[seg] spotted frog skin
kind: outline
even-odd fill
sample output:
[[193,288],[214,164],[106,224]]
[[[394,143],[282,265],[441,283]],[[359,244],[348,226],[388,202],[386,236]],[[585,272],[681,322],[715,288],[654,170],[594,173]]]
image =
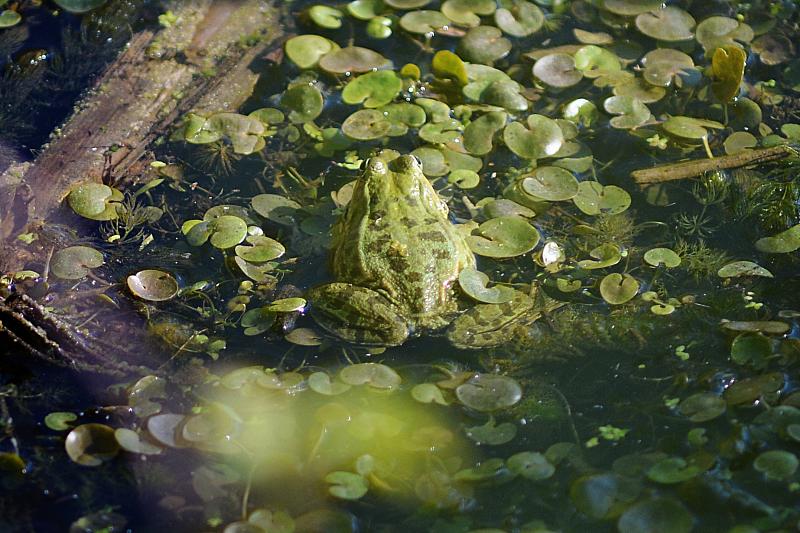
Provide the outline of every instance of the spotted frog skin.
[[367,161],[365,170],[356,182],[351,200],[333,229],[331,261],[335,282],[311,289],[308,296],[312,304],[311,313],[318,324],[329,332],[351,343],[388,346],[400,345],[413,333],[442,329],[451,321],[457,309],[452,287],[461,270],[475,265],[475,257],[467,245],[464,234],[448,219],[448,208],[423,173],[421,163],[416,157],[385,150]]

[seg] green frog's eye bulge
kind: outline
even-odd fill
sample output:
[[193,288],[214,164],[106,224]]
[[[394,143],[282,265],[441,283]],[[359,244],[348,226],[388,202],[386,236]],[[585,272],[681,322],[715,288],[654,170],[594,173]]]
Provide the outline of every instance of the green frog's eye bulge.
[[381,174],[386,173],[387,169],[385,162],[380,159],[376,158],[369,158],[366,163],[367,170],[373,173],[377,173]]

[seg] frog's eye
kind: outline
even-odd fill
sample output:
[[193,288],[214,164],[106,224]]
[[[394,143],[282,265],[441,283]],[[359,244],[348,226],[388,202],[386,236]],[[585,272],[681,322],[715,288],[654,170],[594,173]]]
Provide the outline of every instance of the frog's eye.
[[417,156],[412,154],[412,156],[415,162],[421,167],[422,165],[422,160]]
[[372,158],[368,158],[361,161],[360,170],[365,170],[369,167],[371,159]]

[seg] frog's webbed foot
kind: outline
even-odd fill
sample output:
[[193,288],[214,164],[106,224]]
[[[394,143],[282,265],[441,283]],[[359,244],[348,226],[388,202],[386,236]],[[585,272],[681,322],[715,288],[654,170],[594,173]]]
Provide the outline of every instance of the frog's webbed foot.
[[408,321],[397,312],[391,302],[377,292],[366,288],[346,283],[333,283],[310,289],[307,296],[311,303],[310,314],[322,328],[348,342],[356,344],[391,346],[401,345],[409,336]]

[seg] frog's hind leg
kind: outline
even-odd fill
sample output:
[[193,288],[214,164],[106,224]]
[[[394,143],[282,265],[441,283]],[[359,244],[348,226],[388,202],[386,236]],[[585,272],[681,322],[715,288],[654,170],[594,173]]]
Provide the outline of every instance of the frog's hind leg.
[[332,283],[309,290],[307,297],[311,303],[310,314],[322,328],[348,342],[355,344],[393,346],[401,345],[409,336],[408,322],[395,309],[391,302],[376,291],[347,283]]

